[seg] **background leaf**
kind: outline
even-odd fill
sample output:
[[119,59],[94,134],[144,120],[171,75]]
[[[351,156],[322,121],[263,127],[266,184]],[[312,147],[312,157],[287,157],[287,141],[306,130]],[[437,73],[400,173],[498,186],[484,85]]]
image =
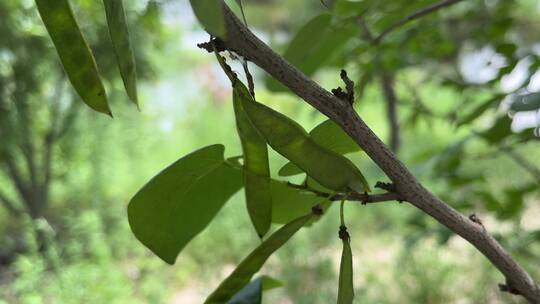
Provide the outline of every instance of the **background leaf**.
[[[312,75],[330,59],[334,54],[338,53],[345,44],[352,38],[358,35],[358,27],[348,23],[341,22],[336,24],[332,24],[332,14],[321,14],[308,22],[298,31],[288,46],[283,56],[287,60],[307,75]],[[268,78],[266,83],[267,87],[270,91],[287,91],[287,88],[272,78]]]
[[128,95],[132,102],[139,106],[137,92],[137,75],[134,55],[130,41],[128,28],[122,0],[103,0],[106,14],[109,32],[124,86]]
[[532,111],[540,109],[540,92],[536,93],[534,93],[516,96],[514,101],[512,104],[510,109],[517,112],[524,111]]

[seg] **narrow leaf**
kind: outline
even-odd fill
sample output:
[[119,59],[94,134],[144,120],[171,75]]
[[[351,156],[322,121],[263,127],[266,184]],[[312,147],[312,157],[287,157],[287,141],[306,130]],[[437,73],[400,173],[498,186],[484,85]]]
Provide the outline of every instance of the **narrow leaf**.
[[226,31],[224,15],[223,4],[221,0],[190,0],[191,7],[196,17],[205,30],[214,36],[224,39],[226,38]]
[[223,157],[224,147],[220,145],[212,145],[193,152],[183,157],[162,171],[151,180],[133,197],[128,206],[128,218],[132,231],[141,242],[167,263],[173,264],[177,256],[187,243],[203,230],[212,220],[225,203],[241,186],[241,171],[231,167],[225,161]]
[[245,110],[253,124],[273,149],[288,159],[317,181],[326,188],[336,191],[348,191],[353,190],[359,192],[370,191],[369,186],[363,175],[354,165],[350,160],[339,154],[320,145],[310,138],[306,132],[299,124],[282,114],[264,105],[257,102],[251,102],[243,104]]
[[256,231],[261,239],[270,229],[272,213],[272,205],[270,185],[270,173],[267,146],[265,140],[257,131],[249,119],[243,108],[243,103],[255,102],[246,87],[239,81],[235,81],[233,89],[233,102],[237,128],[241,143],[244,157],[244,183],[247,209]]
[[343,249],[341,259],[339,278],[338,295],[337,304],[352,304],[354,296],[353,273],[352,251],[350,245],[350,240],[346,239],[342,240],[343,244]]
[[108,103],[106,93],[100,78],[95,60],[91,51],[81,32],[74,16],[68,0],[57,0],[53,1],[43,0],[35,0],[40,15],[56,49],[68,77],[75,90],[84,102],[93,109],[112,116]]
[[518,112],[523,111],[532,111],[540,109],[540,92],[536,92],[538,93],[534,93],[522,95],[517,96],[511,106],[511,110]]
[[487,100],[475,108],[469,113],[461,118],[457,121],[457,125],[458,127],[469,123],[473,121],[481,115],[487,110],[492,107],[494,107],[497,102],[504,96],[500,95],[495,95],[495,96]]
[[205,302],[207,304],[225,303],[244,286],[248,283],[254,274],[259,271],[266,261],[273,253],[287,242],[296,232],[317,215],[310,213],[300,217],[285,225],[271,235],[268,239],[264,241],[243,260],[237,267],[218,287],[208,298]]
[[136,79],[137,77],[135,59],[129,37],[127,22],[122,0],[103,0],[105,9],[109,32],[122,79],[127,93],[132,102],[139,106],[138,101]]

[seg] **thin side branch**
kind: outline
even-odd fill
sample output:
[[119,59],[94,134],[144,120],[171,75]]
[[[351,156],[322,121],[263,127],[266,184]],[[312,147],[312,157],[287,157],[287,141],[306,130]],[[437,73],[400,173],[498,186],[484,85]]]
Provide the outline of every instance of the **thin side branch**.
[[292,188],[298,189],[310,192],[318,196],[327,198],[332,201],[340,201],[344,200],[351,201],[357,201],[363,204],[381,203],[382,202],[394,201],[403,202],[403,201],[397,193],[390,192],[379,194],[355,193],[357,192],[347,193],[343,193],[333,194],[317,190],[310,188],[305,185],[301,185],[288,182],[287,181],[286,185]]
[[445,0],[435,4],[417,11],[410,15],[392,24],[384,30],[376,37],[373,40],[373,44],[379,44],[389,33],[410,22],[420,18],[424,16],[434,12],[442,8],[447,7],[462,1],[463,0]]
[[387,175],[395,186],[398,194],[404,199],[431,216],[454,232],[468,241],[487,257],[501,272],[515,289],[531,303],[540,303],[540,288],[532,278],[506,251],[487,231],[442,201],[424,187],[392,152],[374,133],[357,114],[349,103],[338,98],[324,89],[276,53],[245,27],[226,5],[224,12],[227,30],[227,40],[223,41],[224,47],[237,53],[254,63],[271,75],[308,103],[339,125]]

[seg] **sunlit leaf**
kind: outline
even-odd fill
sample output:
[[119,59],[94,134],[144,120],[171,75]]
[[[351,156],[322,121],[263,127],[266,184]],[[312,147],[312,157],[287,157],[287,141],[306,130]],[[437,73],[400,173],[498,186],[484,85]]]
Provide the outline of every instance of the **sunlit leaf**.
[[259,271],[266,261],[273,253],[287,242],[296,232],[317,215],[310,213],[290,222],[279,229],[263,242],[245,258],[237,267],[218,287],[207,299],[204,303],[209,304],[226,303],[235,294],[243,288],[250,280],[255,273]]
[[[361,150],[360,148],[352,138],[339,127],[336,123],[331,120],[326,120],[311,130],[309,136],[318,144],[339,154],[345,154]],[[279,170],[279,176],[289,176],[302,173],[304,172],[290,161]]]
[[132,102],[138,106],[137,86],[136,81],[137,77],[134,53],[131,46],[126,18],[122,0],[103,0],[105,9],[109,32],[119,68],[122,79],[127,93]]
[[224,39],[226,38],[226,31],[224,15],[223,4],[221,0],[190,0],[191,6],[196,17],[203,27],[211,34],[217,37]]
[[131,200],[128,207],[128,217],[131,228],[136,237],[146,246],[167,263],[173,264],[177,256],[187,243],[203,230],[212,220],[225,203],[241,186],[241,171],[226,164],[223,157],[224,147],[220,145],[212,145],[193,152],[183,157],[165,169],[148,182]]
[[67,0],[58,0],[54,1],[40,0],[35,0],[37,7],[44,24],[52,40],[69,79],[74,88],[83,101],[94,110],[110,115],[112,115],[108,104],[106,93],[100,78],[95,60],[91,51],[80,30],[69,3]]
[[331,150],[324,148],[311,139],[306,132],[299,124],[282,114],[264,105],[257,102],[244,103],[244,108],[251,121],[273,149],[288,159],[321,184],[327,188],[336,191],[348,191],[353,190],[359,192],[370,191],[369,186],[363,175],[354,165],[350,160],[339,154]]

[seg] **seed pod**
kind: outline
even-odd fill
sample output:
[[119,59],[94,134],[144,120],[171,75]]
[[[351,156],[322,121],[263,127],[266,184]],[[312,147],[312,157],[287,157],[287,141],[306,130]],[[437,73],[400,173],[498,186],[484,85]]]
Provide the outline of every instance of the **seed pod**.
[[54,44],[69,79],[76,91],[84,102],[96,111],[112,115],[109,108],[105,91],[99,75],[96,63],[91,51],[80,30],[74,16],[68,0],[57,0],[53,1],[43,0],[35,0],[37,7],[44,24]]
[[368,184],[361,172],[356,168],[352,162],[343,156],[320,145],[311,139],[306,132],[299,124],[280,113],[262,104],[255,102],[244,102],[244,108],[250,119],[253,124],[273,149],[291,161],[323,186],[334,191],[346,192],[352,190],[359,192],[366,192],[370,191]]

